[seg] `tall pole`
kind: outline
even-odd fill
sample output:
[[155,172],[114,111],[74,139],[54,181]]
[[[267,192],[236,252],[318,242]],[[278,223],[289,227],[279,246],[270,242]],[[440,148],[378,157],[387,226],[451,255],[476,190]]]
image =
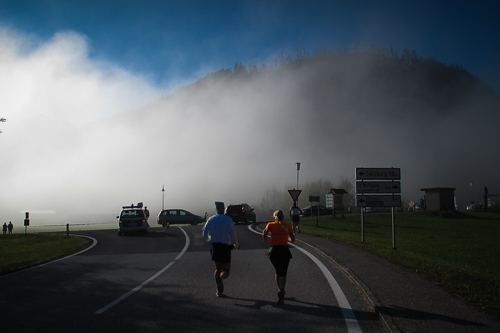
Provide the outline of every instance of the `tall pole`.
[[395,211],[394,207],[391,207],[392,223],[392,227],[393,245],[393,249],[397,249],[396,247],[396,243],[395,226]]
[[472,191],[473,186],[473,182],[470,182],[471,196],[471,203],[472,205],[474,200],[473,197],[473,189]]
[[488,208],[488,190],[486,186],[485,185],[484,192],[484,211],[487,212]]
[[164,209],[164,191],[165,193],[164,184],[161,191],[162,191],[162,212]]
[[301,164],[300,162],[296,162],[297,170],[297,183],[296,190],[300,189],[299,188],[299,176],[300,164]]

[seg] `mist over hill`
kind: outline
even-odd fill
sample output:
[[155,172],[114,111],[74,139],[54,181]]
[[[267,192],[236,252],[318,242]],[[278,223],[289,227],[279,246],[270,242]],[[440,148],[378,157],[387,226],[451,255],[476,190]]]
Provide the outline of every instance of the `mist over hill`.
[[[179,90],[144,110],[144,117],[165,120],[157,124],[157,135],[167,127],[166,151],[175,151],[186,159],[194,155],[206,161],[195,172],[205,174],[197,181],[210,197],[221,196],[231,202],[247,201],[254,202],[271,186],[283,191],[295,186],[295,162],[302,162],[300,178],[303,182],[329,178],[334,182],[343,177],[354,182],[354,167],[401,167],[404,199],[417,199],[424,194],[420,189],[426,187],[455,187],[458,201],[464,206],[471,198],[470,180],[475,183],[479,192],[487,185],[493,194],[499,184],[494,171],[499,165],[495,152],[498,145],[498,135],[495,127],[498,120],[499,94],[470,74],[459,65],[445,65],[433,59],[423,59],[407,50],[400,57],[392,50],[373,48],[368,50],[355,49],[352,53],[323,51],[309,57],[298,54],[294,62],[285,54],[271,66],[258,68],[253,63],[248,70],[238,63],[233,70],[222,70],[208,75],[194,84]],[[182,124],[173,128],[171,123]]]
[[[35,131],[50,132],[50,136],[24,138],[22,142],[10,142],[19,158],[11,167],[7,186],[15,190],[7,202],[17,208],[20,197],[32,206],[81,213],[88,208],[97,213],[114,213],[122,205],[143,200],[155,216],[162,204],[161,186],[165,186],[165,207],[184,208],[200,214],[213,212],[213,201],[220,200],[230,203],[259,204],[268,189],[286,190],[296,186],[296,162],[301,162],[300,184],[322,178],[335,182],[343,177],[354,183],[355,167],[401,167],[403,200],[416,200],[425,193],[419,190],[426,187],[454,187],[458,203],[463,210],[472,197],[476,202],[485,185],[491,193],[500,193],[498,129],[500,94],[470,74],[460,65],[443,64],[432,58],[423,59],[406,49],[399,56],[394,50],[372,46],[366,50],[356,44],[353,52],[320,50],[313,56],[298,48],[294,61],[285,51],[269,65],[250,64],[247,68],[241,64],[209,74],[193,84],[179,88],[173,93],[141,108],[78,127],[41,118],[33,119],[27,124]],[[31,149],[46,149],[48,158],[29,162],[21,157]],[[18,189],[27,184],[37,184],[26,193]]]

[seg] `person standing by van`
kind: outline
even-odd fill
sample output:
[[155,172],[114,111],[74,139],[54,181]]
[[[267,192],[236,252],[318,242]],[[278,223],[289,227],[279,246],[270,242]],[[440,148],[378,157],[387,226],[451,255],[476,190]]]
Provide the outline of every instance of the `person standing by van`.
[[292,257],[289,247],[288,242],[295,242],[295,237],[292,228],[289,223],[284,222],[284,213],[280,210],[274,211],[274,222],[268,223],[262,234],[264,241],[268,242],[268,234],[271,234],[270,245],[271,246],[270,253],[270,259],[275,269],[275,279],[278,289],[278,299],[277,304],[280,308],[284,306],[286,280],[287,272],[290,260]]
[[223,202],[215,202],[216,210],[216,214],[209,218],[202,230],[202,234],[206,241],[211,243],[210,253],[216,269],[214,273],[214,276],[217,288],[216,297],[223,297],[224,287],[223,281],[229,277],[231,265],[231,251],[234,247],[238,251],[240,247],[238,241],[235,227],[232,218],[224,214],[225,206]]

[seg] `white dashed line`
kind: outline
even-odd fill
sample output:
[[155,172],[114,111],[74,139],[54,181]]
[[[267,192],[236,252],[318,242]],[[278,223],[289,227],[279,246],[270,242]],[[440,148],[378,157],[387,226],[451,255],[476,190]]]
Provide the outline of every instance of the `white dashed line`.
[[187,234],[182,227],[177,227],[185,234],[186,242],[184,248],[176,258],[162,269],[150,278],[141,284],[119,298],[94,313],[95,314],[101,314],[108,310],[130,296],[141,289],[150,282],[154,280],[163,273],[171,267],[172,267],[175,262],[182,257],[182,256],[187,250],[190,244],[190,240]]

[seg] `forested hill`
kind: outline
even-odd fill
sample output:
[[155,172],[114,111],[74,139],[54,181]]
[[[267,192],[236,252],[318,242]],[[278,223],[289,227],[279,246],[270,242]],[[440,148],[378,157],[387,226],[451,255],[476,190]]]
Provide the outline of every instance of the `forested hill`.
[[[411,53],[406,47],[400,56],[393,48],[377,47],[373,45],[369,48],[362,48],[355,42],[354,51],[340,50],[336,52],[324,49],[316,51],[313,56],[299,49],[296,50],[295,61],[286,51],[282,51],[279,58],[275,58],[269,66],[263,63],[259,68],[256,63],[251,63],[247,68],[240,63],[235,65],[233,69],[223,69],[209,74],[190,86],[179,88],[178,92],[196,93],[196,89],[224,82],[231,85],[260,80],[268,80],[272,77],[277,80],[286,79],[307,83],[303,93],[324,91],[327,86],[332,94],[349,91],[350,95],[343,95],[341,99],[350,99],[359,102],[359,99],[375,102],[370,95],[379,94],[388,100],[384,102],[374,98],[379,103],[397,102],[402,111],[407,111],[424,112],[448,112],[465,101],[483,99],[496,101],[500,94],[471,74],[461,64],[445,64],[432,57],[426,58],[419,57],[414,49]],[[310,73],[316,73],[313,78]]]
[[[464,199],[470,200],[469,183],[474,176],[478,184],[500,184],[497,175],[498,157],[488,153],[500,149],[497,127],[499,120],[500,94],[476,78],[460,65],[446,65],[432,58],[424,59],[405,49],[400,56],[392,49],[373,47],[364,49],[357,45],[352,52],[320,50],[312,56],[298,48],[294,59],[284,51],[268,65],[238,65],[209,74],[193,84],[183,87],[128,117],[120,116],[121,120],[133,127],[143,123],[149,136],[129,144],[153,148],[149,154],[156,157],[154,172],[177,176],[175,181],[197,185],[191,192],[206,198],[201,189],[231,197],[233,202],[255,202],[256,195],[260,199],[268,187],[282,188],[284,184],[294,184],[296,161],[303,162],[303,180],[330,179],[334,182],[342,176],[351,180],[355,167],[400,167],[405,177],[403,196],[410,199],[419,199],[423,187],[453,187],[464,191]],[[157,156],[160,151],[166,154]]]

